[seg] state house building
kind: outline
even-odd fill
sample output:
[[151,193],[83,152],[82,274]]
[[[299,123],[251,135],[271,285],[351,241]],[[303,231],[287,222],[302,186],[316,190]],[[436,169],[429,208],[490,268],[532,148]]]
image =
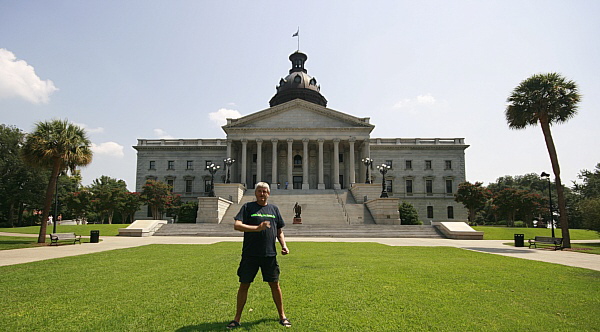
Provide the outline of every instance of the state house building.
[[[270,182],[274,196],[280,189],[309,194],[318,191],[345,190],[356,184],[363,184],[369,181],[382,185],[382,176],[374,166],[384,164],[392,167],[385,176],[385,184],[389,197],[414,204],[422,221],[465,221],[467,214],[462,205],[453,200],[458,184],[465,181],[465,138],[383,138],[371,137],[374,126],[368,117],[358,117],[328,108],[326,98],[320,93],[320,86],[315,78],[308,75],[305,66],[307,56],[299,51],[289,56],[292,67],[287,75],[278,82],[276,94],[269,100],[270,107],[237,119],[228,119],[223,128],[226,138],[172,139],[139,139],[135,148],[137,152],[136,190],[140,192],[145,182],[150,179],[164,181],[172,186],[174,193],[181,194],[183,200],[188,201],[209,195],[211,176],[205,167],[211,164],[221,165],[221,170],[215,174],[215,182],[225,182],[224,158],[236,159],[230,169],[231,183],[240,183],[251,189],[259,181]],[[373,167],[365,167],[364,158],[373,158]],[[147,218],[145,211],[137,215],[142,219]]]

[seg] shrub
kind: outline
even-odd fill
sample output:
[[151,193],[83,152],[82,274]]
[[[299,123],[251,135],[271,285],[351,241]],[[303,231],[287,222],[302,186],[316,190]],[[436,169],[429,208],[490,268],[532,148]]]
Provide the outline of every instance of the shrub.
[[419,220],[417,211],[412,204],[411,204],[407,202],[402,202],[399,206],[399,211],[401,222],[401,224],[406,225],[422,225],[422,221]]
[[586,229],[593,230],[600,232],[600,198],[590,198],[582,201],[580,205],[583,216],[584,226]]

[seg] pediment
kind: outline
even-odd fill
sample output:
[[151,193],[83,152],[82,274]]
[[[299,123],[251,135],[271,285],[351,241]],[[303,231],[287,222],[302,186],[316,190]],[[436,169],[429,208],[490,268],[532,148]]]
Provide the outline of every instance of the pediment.
[[231,129],[249,129],[253,128],[286,129],[351,128],[371,128],[375,126],[368,124],[369,118],[360,118],[301,100],[297,99],[277,106],[260,111],[238,119],[228,119],[228,124],[222,127],[226,132]]

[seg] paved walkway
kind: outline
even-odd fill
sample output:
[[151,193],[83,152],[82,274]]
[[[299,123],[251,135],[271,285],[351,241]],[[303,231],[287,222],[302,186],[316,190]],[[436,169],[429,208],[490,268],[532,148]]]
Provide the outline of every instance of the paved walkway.
[[[454,247],[481,252],[500,255],[590,269],[600,271],[600,255],[589,254],[566,251],[561,251],[521,248],[517,248],[502,244],[512,242],[508,240],[462,240],[440,239],[402,238],[303,238],[285,237],[293,251],[293,242],[374,242],[392,246],[441,246]],[[101,243],[84,243],[80,245],[63,245],[50,247],[48,246],[0,251],[0,266],[11,265],[37,261],[99,252],[111,250],[135,247],[152,244],[211,244],[219,242],[241,242],[243,237],[167,237],[163,236],[145,237],[132,237],[106,236],[101,238]],[[38,237],[34,234],[28,234],[4,233],[0,232],[0,236]],[[583,242],[591,242],[600,243],[600,240],[587,240],[585,241],[572,241],[572,243]]]

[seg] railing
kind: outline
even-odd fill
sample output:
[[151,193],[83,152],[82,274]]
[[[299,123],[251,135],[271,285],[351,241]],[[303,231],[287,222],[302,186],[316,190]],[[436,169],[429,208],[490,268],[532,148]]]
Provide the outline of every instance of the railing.
[[334,189],[335,194],[339,204],[341,205],[343,210],[345,219],[349,226],[351,224],[350,219],[348,215],[347,210],[345,204],[338,194],[337,190]]

